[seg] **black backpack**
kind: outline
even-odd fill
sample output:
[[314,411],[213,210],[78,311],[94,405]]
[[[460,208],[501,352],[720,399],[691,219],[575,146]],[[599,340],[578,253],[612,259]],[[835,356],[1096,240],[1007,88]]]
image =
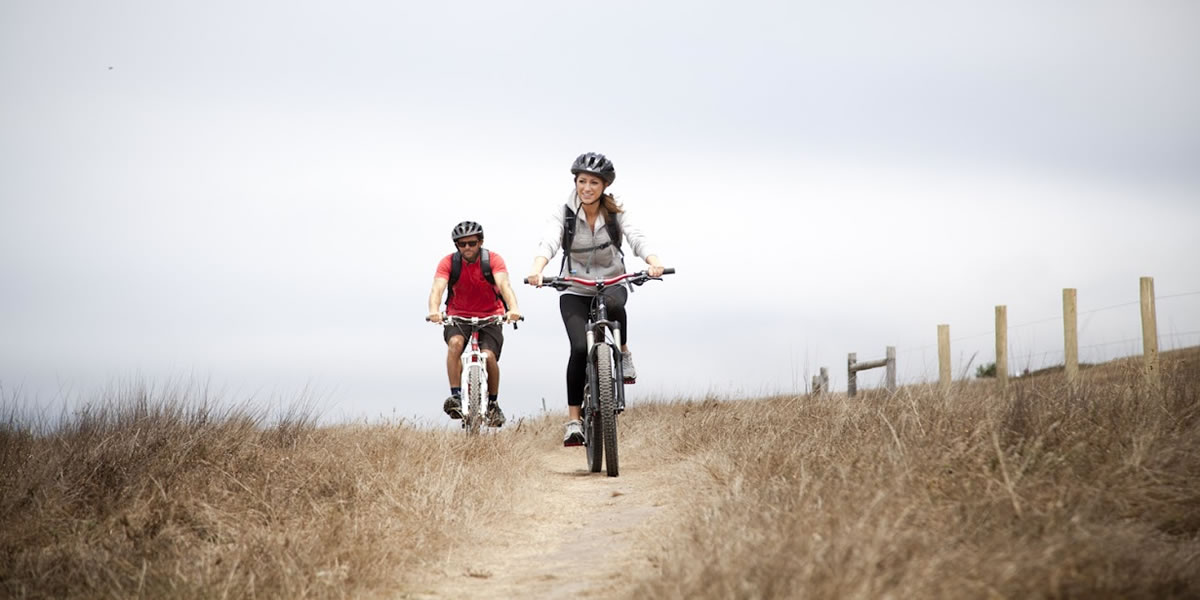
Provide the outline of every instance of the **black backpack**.
[[[567,273],[574,275],[574,270],[571,266],[570,254],[576,226],[576,213],[569,204],[564,204],[564,220],[563,235],[561,243],[563,255],[563,266],[567,268]],[[615,214],[606,214],[605,228],[608,233],[610,240],[592,248],[592,250],[600,250],[615,244],[622,263],[624,255],[621,246],[621,229]]]
[[[508,306],[502,295],[496,289],[496,285],[490,262],[490,254],[486,248],[481,248],[480,257],[482,273],[486,281],[490,284],[507,312]],[[462,257],[461,252],[456,251],[452,256],[451,261],[451,270],[448,285],[448,291],[446,301],[447,307],[453,295],[454,287],[461,275],[462,267]]]

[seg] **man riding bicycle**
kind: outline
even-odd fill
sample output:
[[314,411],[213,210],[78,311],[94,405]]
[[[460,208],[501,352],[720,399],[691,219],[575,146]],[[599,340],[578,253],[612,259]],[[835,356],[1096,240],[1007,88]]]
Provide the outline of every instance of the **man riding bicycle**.
[[[443,293],[449,290],[445,314],[464,317],[485,317],[503,314],[508,322],[515,322],[521,318],[515,293],[511,287],[505,263],[501,256],[483,248],[483,228],[474,221],[463,221],[453,228],[451,237],[458,251],[444,257],[438,264],[429,299],[429,320],[435,323],[442,323],[441,305]],[[479,329],[480,345],[487,357],[488,406],[486,414],[489,427],[501,427],[506,419],[497,401],[500,377],[498,362],[503,344],[502,326],[497,324]],[[443,403],[443,410],[453,419],[462,419],[461,381],[462,367],[460,360],[469,332],[448,325],[444,330],[444,339],[448,346],[446,364],[451,394]]]

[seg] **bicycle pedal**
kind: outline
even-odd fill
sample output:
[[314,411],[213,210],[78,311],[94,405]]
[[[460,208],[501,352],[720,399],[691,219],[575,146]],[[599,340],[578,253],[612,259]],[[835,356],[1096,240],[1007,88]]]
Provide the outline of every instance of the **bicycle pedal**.
[[571,439],[573,440],[564,440],[563,445],[565,447],[574,447],[583,446],[585,442],[581,439],[577,440]]
[[624,384],[629,385],[635,384],[637,380],[636,379],[624,378],[623,381]]

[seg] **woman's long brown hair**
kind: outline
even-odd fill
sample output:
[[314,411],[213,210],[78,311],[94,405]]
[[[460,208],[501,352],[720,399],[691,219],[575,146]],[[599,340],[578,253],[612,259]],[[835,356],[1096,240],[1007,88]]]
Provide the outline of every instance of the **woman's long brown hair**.
[[612,194],[605,193],[602,197],[602,205],[605,211],[609,214],[617,214],[623,212],[623,209]]

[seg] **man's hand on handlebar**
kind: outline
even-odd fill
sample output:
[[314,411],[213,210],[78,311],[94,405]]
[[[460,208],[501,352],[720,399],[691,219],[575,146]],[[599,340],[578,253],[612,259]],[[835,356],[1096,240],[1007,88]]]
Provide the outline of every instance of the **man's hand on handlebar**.
[[433,323],[437,324],[441,324],[443,319],[443,314],[439,312],[432,312],[427,315],[426,320]]
[[514,310],[511,310],[506,313],[506,322],[515,324],[518,321],[523,320],[523,316],[519,312]]

